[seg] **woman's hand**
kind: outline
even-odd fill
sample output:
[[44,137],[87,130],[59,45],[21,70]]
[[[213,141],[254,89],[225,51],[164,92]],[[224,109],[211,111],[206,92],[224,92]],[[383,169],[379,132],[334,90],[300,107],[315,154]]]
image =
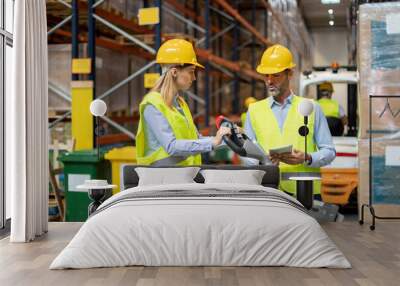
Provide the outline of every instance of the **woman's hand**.
[[222,137],[226,135],[231,135],[231,129],[227,127],[220,127],[216,134],[216,135],[213,140],[213,144],[212,142],[214,148],[219,145],[220,145],[222,141]]

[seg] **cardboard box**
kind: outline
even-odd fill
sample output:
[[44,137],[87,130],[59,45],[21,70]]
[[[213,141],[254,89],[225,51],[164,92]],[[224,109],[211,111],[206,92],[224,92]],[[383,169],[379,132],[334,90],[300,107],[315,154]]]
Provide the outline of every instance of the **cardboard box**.
[[[393,152],[388,154],[386,153],[391,146],[395,146],[400,149],[400,139],[394,140],[383,140],[379,141],[382,137],[372,142],[372,183],[373,187],[372,194],[372,202],[377,216],[390,217],[395,216],[400,218],[400,166],[391,165],[387,157],[393,157]],[[370,153],[369,144],[369,139],[360,139],[358,143],[359,175],[358,197],[359,215],[361,219],[361,206],[364,204],[369,204],[369,182],[370,178],[369,173],[369,166],[370,162],[369,157]],[[371,216],[368,207],[365,210],[365,220],[369,223]],[[395,148],[395,152],[398,152],[397,157],[400,157],[400,150]]]
[[[368,88],[362,86],[359,93],[365,95],[363,96],[359,96],[358,104],[359,114],[359,138],[369,138],[369,128],[373,132],[384,133],[400,131],[400,88],[388,87],[383,87],[378,84],[370,84],[372,85]],[[370,106],[369,97],[364,94],[379,95],[399,95],[397,98],[387,98],[383,97],[376,98],[372,98],[371,103],[372,108],[371,113],[371,126],[369,125],[370,117],[369,119]]]
[[374,99],[372,103],[372,131],[384,131],[400,129],[400,81],[398,80],[400,77],[400,33],[390,27],[395,26],[396,17],[391,17],[391,15],[400,14],[400,2],[395,2],[391,3],[367,4],[360,5],[359,16],[358,63],[360,79],[359,90],[359,138],[368,138],[369,130],[369,95],[381,96],[388,95],[399,95],[398,99],[389,99],[390,111],[386,99]]

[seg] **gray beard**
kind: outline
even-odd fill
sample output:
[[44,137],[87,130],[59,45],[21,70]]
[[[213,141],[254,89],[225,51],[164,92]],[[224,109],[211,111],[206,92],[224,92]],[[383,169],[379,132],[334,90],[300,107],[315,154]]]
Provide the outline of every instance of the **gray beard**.
[[273,91],[272,91],[268,89],[268,93],[269,95],[274,97],[279,96],[281,92],[280,93],[280,89],[276,89]]

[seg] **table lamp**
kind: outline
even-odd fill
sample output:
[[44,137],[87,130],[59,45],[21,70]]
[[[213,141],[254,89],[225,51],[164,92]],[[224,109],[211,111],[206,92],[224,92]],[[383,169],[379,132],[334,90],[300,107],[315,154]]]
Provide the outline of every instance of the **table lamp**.
[[[297,176],[289,178],[296,181],[296,197],[307,209],[311,209],[313,204],[313,181],[321,178],[306,176],[308,177]],[[297,110],[300,115],[304,117],[304,125],[300,127],[298,131],[300,135],[305,138],[305,149],[304,147],[305,161],[307,157],[307,135],[309,134],[308,123],[308,116],[312,113],[314,109],[314,105],[312,101],[307,99],[303,99],[298,106],[298,110]]]
[[100,159],[99,148],[99,137],[101,132],[99,122],[99,117],[104,116],[105,112],[106,114],[107,107],[106,103],[102,100],[100,99],[96,99],[91,102],[90,107],[90,111],[93,116],[95,116],[96,120],[95,137],[96,135],[96,146],[98,159]]

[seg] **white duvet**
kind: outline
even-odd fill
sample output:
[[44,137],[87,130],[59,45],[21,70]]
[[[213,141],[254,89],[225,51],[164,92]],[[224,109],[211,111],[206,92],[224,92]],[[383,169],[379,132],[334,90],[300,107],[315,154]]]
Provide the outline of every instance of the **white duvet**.
[[[158,266],[276,266],[350,268],[350,264],[342,253],[330,239],[315,219],[298,208],[283,201],[291,201],[299,204],[296,200],[277,190],[260,186],[231,184],[183,184],[132,188],[113,196],[101,205],[98,213],[89,218],[72,240],[51,264],[50,269],[108,267],[135,265]],[[285,200],[267,199],[250,197],[193,197],[187,196],[167,198],[144,198],[129,200],[122,200],[140,192],[169,190],[196,191],[205,193],[209,191],[250,191],[264,191],[268,194]]]

